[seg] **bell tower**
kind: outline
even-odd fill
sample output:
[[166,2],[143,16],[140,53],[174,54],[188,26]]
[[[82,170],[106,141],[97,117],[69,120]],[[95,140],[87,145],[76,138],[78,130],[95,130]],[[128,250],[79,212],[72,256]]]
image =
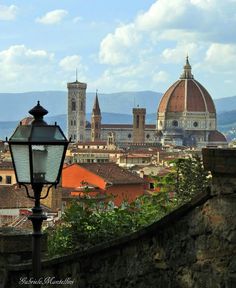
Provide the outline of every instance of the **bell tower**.
[[144,143],[145,141],[145,125],[146,109],[144,108],[133,108],[133,143]]
[[97,92],[96,90],[96,95],[92,112],[91,121],[91,142],[100,141],[101,137],[101,112],[100,110],[98,98]]
[[81,142],[85,141],[85,136],[86,114],[86,91],[87,85],[86,83],[82,83],[77,80],[77,72],[76,74],[76,80],[75,82],[67,83],[68,93],[68,115],[67,124],[68,134],[68,138],[71,138],[72,143],[73,142]]

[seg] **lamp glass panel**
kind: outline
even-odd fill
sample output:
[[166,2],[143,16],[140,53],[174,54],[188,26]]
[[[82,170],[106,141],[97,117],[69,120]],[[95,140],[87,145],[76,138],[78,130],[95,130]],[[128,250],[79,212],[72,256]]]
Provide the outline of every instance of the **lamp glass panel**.
[[32,145],[32,155],[33,173],[33,182],[36,183],[46,183],[45,176],[47,172],[46,170],[46,166],[48,154],[47,147],[46,145]]
[[32,134],[31,137],[31,141],[38,142],[49,142],[65,141],[66,139],[65,137],[58,127],[59,126],[33,126]]
[[46,181],[50,182],[57,182],[57,180],[58,174],[61,166],[61,162],[65,159],[62,159],[64,152],[65,146],[63,145],[47,145],[48,157],[47,156],[46,171],[47,171],[46,176]]
[[27,145],[17,145],[11,144],[11,148],[13,159],[15,166],[16,174],[18,181],[19,182],[26,183],[30,183],[30,169],[29,150],[29,146]]
[[33,126],[21,125],[19,125],[16,129],[13,134],[10,138],[9,141],[26,142],[27,142],[30,136],[31,131],[31,127]]
[[45,145],[32,145],[32,152],[33,158],[32,156],[33,164],[33,182],[36,183],[57,183],[57,179],[63,155],[64,149],[64,145],[47,145],[43,144]]

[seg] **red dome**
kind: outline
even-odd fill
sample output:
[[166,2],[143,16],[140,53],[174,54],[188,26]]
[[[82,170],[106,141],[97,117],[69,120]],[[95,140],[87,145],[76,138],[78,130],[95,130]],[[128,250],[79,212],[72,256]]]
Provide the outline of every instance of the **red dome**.
[[209,134],[208,139],[209,142],[227,142],[226,137],[220,132],[216,130],[215,131],[211,131]]
[[165,93],[162,98],[159,105],[158,111],[159,113],[172,112],[203,112],[216,113],[214,103],[210,95],[206,89],[197,81],[193,79],[193,75],[191,73],[191,67],[189,63],[187,58],[186,64],[184,67],[184,73],[181,75],[180,80],[176,81]]

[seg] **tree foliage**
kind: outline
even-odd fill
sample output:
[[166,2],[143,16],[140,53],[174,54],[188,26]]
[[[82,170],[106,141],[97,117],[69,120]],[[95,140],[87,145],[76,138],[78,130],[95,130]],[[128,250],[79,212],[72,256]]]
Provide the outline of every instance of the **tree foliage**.
[[73,201],[65,212],[61,223],[51,230],[48,230],[48,245],[50,255],[67,253],[72,250],[77,249],[85,249],[90,246],[122,236],[133,232],[156,221],[186,201],[199,192],[203,191],[209,184],[208,174],[203,170],[202,163],[199,157],[175,160],[172,164],[173,170],[166,175],[161,177],[159,176],[153,177],[155,181],[155,185],[160,188],[159,192],[148,195],[144,195],[138,198],[132,203],[125,202],[119,207],[115,207],[113,202],[97,201],[90,198],[89,194],[80,202]]

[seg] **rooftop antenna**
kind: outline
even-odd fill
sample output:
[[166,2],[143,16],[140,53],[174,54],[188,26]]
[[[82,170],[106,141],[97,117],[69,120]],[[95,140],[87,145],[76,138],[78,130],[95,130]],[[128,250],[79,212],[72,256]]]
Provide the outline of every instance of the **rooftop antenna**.
[[78,80],[78,78],[77,75],[78,77],[77,72],[77,67],[76,69],[76,83]]
[[136,107],[135,99],[135,95],[134,98],[134,107]]

